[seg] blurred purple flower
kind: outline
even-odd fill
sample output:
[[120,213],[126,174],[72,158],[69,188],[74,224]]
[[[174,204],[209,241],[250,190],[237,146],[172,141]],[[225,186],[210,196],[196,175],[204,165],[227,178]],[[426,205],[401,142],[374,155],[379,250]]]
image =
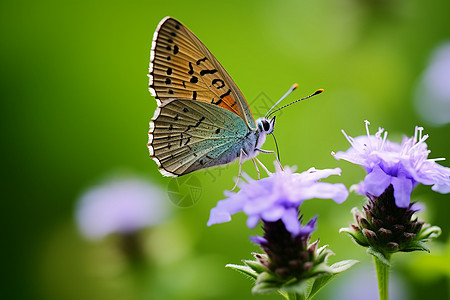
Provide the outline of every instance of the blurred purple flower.
[[429,135],[422,136],[422,127],[416,127],[414,136],[410,138],[404,138],[401,144],[390,142],[387,138],[387,133],[380,127],[375,135],[370,135],[368,126],[371,124],[365,120],[367,135],[357,137],[353,138],[349,136],[342,130],[343,133],[352,146],[345,152],[332,153],[336,159],[343,159],[353,163],[363,166],[368,173],[365,178],[361,183],[354,185],[351,189],[363,195],[369,194],[378,197],[391,185],[393,186],[395,202],[398,207],[404,208],[409,206],[411,193],[414,187],[419,183],[427,185],[433,185],[432,190],[442,193],[450,193],[450,169],[437,164],[436,161],[444,159],[427,159],[429,151],[425,142]]
[[254,228],[260,220],[267,222],[274,222],[281,220],[288,231],[295,236],[300,234],[304,231],[310,231],[314,230],[314,224],[312,223],[302,227],[298,218],[298,209],[304,200],[315,198],[330,198],[338,203],[342,203],[348,197],[348,192],[344,185],[339,183],[335,184],[320,182],[317,180],[333,175],[340,175],[341,170],[339,168],[333,169],[317,170],[313,168],[302,173],[295,173],[287,166],[284,171],[278,170],[269,177],[256,181],[245,175],[247,182],[239,185],[240,191],[236,193],[229,191],[224,192],[228,199],[219,201],[216,207],[211,210],[208,226],[219,223],[227,222],[231,220],[231,215],[238,212],[242,211],[248,215],[247,226],[250,228]]
[[432,124],[443,125],[450,122],[450,42],[447,42],[437,47],[435,51],[432,53],[430,61],[417,86],[415,97],[415,105],[417,113],[426,121]]
[[92,187],[85,192],[80,198],[77,206],[76,217],[78,225],[82,233],[87,237],[93,239],[99,239],[115,232],[120,233],[130,233],[145,227],[155,225],[161,222],[167,217],[169,208],[167,204],[166,197],[159,187],[151,184],[148,180],[140,178],[127,178],[123,179],[117,179],[108,181],[100,185]]

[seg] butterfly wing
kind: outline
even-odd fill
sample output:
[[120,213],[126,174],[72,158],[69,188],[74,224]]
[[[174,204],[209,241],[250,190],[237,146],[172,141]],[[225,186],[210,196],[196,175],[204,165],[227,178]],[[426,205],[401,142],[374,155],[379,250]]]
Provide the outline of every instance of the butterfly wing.
[[223,108],[237,115],[243,119],[250,130],[255,131],[256,127],[255,120],[245,99],[237,86],[219,62],[194,34],[178,21],[170,17],[166,17],[159,24],[155,32],[153,39],[149,72],[150,82],[150,93],[158,100],[158,104],[175,99],[187,99],[209,103]]
[[158,165],[161,173],[166,176],[177,177],[200,169],[228,163],[234,160],[238,155],[248,131],[243,119],[228,110],[216,105],[199,101],[174,99],[165,101],[158,107],[150,124],[149,143],[150,155]]

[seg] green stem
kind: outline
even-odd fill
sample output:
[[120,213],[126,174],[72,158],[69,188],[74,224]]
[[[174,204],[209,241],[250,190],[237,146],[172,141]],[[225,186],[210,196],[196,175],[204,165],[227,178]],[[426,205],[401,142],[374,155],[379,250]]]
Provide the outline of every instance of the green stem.
[[305,299],[304,297],[296,293],[292,292],[293,293],[288,293],[287,296],[288,296],[287,299],[290,300],[301,300]]
[[285,292],[279,291],[280,294],[287,300],[304,300],[306,299],[304,295],[298,294],[294,292]]
[[[388,300],[388,293],[389,271],[389,266],[384,263],[381,261],[375,256],[374,255],[374,259],[376,270],[378,283],[379,295],[380,300]],[[390,260],[390,256],[386,257],[388,261]]]

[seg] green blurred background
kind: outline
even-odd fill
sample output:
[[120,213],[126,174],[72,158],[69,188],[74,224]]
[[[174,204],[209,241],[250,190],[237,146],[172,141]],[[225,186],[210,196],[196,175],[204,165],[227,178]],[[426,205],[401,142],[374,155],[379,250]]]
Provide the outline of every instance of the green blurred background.
[[[230,223],[206,227],[209,211],[232,185],[238,165],[194,174],[201,183],[201,198],[190,208],[172,207],[172,215],[161,225],[141,232],[148,256],[146,267],[130,267],[117,249],[117,235],[98,241],[89,241],[80,234],[74,217],[77,200],[86,189],[109,174],[123,170],[146,178],[166,190],[170,179],[161,177],[146,148],[148,124],[157,104],[148,91],[147,75],[152,35],[159,21],[167,15],[177,18],[195,33],[215,55],[237,83],[258,117],[296,81],[301,86],[289,99],[294,100],[324,87],[324,94],[284,110],[277,120],[276,133],[283,163],[301,169],[342,167],[343,175],[327,181],[344,183],[349,187],[363,178],[361,167],[331,158],[330,151],[346,150],[349,146],[340,129],[355,137],[364,133],[363,120],[370,119],[372,133],[380,126],[387,129],[391,140],[400,141],[402,134],[412,135],[415,125],[424,125],[432,157],[450,157],[450,125],[434,126],[420,118],[413,105],[417,87],[435,49],[450,39],[449,0],[378,1],[374,0],[311,1],[52,1],[7,1],[0,3],[1,43],[2,168],[3,222],[7,232],[2,247],[3,299],[280,299],[276,296],[251,296],[249,281],[223,265],[251,258],[250,252],[258,250],[247,238],[261,231],[246,229],[244,215],[236,215]],[[395,254],[391,273],[399,280],[392,288],[402,290],[403,299],[449,299],[450,258],[449,233],[450,196],[434,193],[427,185],[414,189],[413,198],[425,204],[426,209],[419,217],[442,228],[444,234],[431,245],[432,253]],[[306,202],[302,209],[306,219],[319,214],[318,230],[313,234],[337,254],[332,260],[358,259],[362,264],[333,281],[316,299],[335,299],[338,290],[356,289],[354,283],[344,279],[354,272],[373,273],[371,258],[337,230],[352,221],[350,209],[363,203],[360,196],[352,194],[344,204],[338,205],[330,200]],[[254,177],[253,164],[245,163],[244,170]],[[272,156],[260,155],[260,159],[271,167]],[[273,141],[269,138],[264,148],[274,149]]]

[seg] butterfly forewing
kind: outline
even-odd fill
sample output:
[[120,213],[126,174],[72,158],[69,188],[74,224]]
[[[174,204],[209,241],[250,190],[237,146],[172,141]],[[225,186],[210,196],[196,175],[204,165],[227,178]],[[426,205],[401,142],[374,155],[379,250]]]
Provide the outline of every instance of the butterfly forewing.
[[204,102],[219,106],[237,115],[243,119],[249,129],[256,130],[255,120],[244,97],[235,83],[217,60],[195,35],[174,18],[166,17],[160,23],[155,33],[152,46],[150,68],[150,91],[161,103],[175,99],[185,99]]

